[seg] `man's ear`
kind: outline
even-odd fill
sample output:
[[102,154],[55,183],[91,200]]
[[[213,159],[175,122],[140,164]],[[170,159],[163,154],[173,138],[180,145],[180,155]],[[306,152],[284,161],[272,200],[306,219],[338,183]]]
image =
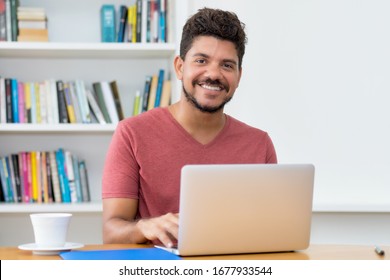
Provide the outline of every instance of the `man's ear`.
[[180,56],[178,55],[177,55],[174,60],[174,67],[177,79],[180,80],[182,80],[183,72],[183,66],[184,62]]

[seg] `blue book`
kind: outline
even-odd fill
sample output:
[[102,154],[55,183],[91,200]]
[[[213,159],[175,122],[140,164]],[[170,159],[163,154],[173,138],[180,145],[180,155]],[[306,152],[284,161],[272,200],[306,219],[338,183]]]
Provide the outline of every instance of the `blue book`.
[[19,111],[18,90],[18,83],[16,79],[12,79],[11,82],[11,95],[12,111],[13,117],[12,115],[13,121],[13,123],[19,123]]
[[111,4],[106,4],[101,6],[101,41],[104,42],[116,42],[116,17],[115,6]]
[[120,15],[119,22],[119,27],[117,39],[117,42],[124,42],[125,30],[127,24],[127,20],[128,16],[127,17],[128,11],[128,10],[126,6],[122,5],[120,6],[119,15]]
[[65,168],[65,158],[63,149],[58,149],[55,153],[56,155],[57,167],[61,193],[62,201],[66,203],[71,202],[70,193],[70,191],[68,179],[66,175]]
[[65,260],[180,260],[180,257],[172,253],[162,249],[156,248],[138,248],[134,249],[126,249],[106,250],[72,251],[60,253],[60,257]]
[[154,106],[155,108],[160,106],[162,91],[163,86],[164,78],[165,71],[162,69],[160,69],[158,78],[158,82],[157,86],[155,102]]

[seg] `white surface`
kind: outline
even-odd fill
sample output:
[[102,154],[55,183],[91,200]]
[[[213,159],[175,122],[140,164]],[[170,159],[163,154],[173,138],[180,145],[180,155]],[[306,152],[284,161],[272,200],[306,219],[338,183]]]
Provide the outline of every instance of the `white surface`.
[[241,1],[229,0],[191,0],[192,11],[205,6],[233,10],[247,26],[248,43],[243,63],[243,76],[235,97],[228,107],[228,112],[243,121],[269,132],[281,163],[313,163],[316,167],[316,177],[314,193],[314,204],[316,209],[328,205],[335,210],[343,210],[345,204],[354,205],[353,210],[364,211],[372,209],[373,205],[390,205],[390,126],[390,84],[388,80],[390,73],[390,37],[386,36],[390,22],[390,2],[385,0],[363,1],[346,0],[296,1],[283,0],[269,1],[245,0]]

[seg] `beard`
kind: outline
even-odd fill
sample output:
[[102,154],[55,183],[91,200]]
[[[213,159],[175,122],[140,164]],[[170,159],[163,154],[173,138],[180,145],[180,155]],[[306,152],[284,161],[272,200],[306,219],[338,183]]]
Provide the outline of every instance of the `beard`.
[[[182,88],[185,96],[188,102],[189,102],[196,108],[202,112],[207,113],[211,113],[209,114],[215,113],[223,109],[226,104],[232,99],[232,96],[228,97],[225,98],[222,102],[222,103],[216,106],[206,106],[199,103],[196,98],[185,89],[184,84],[183,82],[182,84]],[[210,84],[216,84],[215,82],[211,82]],[[195,84],[197,83],[193,83],[193,86],[197,85]]]

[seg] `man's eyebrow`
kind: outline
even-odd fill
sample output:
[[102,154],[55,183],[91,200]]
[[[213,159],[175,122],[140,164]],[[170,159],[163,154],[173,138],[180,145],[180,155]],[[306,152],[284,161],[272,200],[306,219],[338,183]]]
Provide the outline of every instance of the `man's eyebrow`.
[[[193,57],[200,57],[209,58],[210,56],[204,53],[196,53],[191,56]],[[226,63],[231,63],[235,65],[239,64],[238,63],[236,60],[232,59],[223,59],[222,61]]]

